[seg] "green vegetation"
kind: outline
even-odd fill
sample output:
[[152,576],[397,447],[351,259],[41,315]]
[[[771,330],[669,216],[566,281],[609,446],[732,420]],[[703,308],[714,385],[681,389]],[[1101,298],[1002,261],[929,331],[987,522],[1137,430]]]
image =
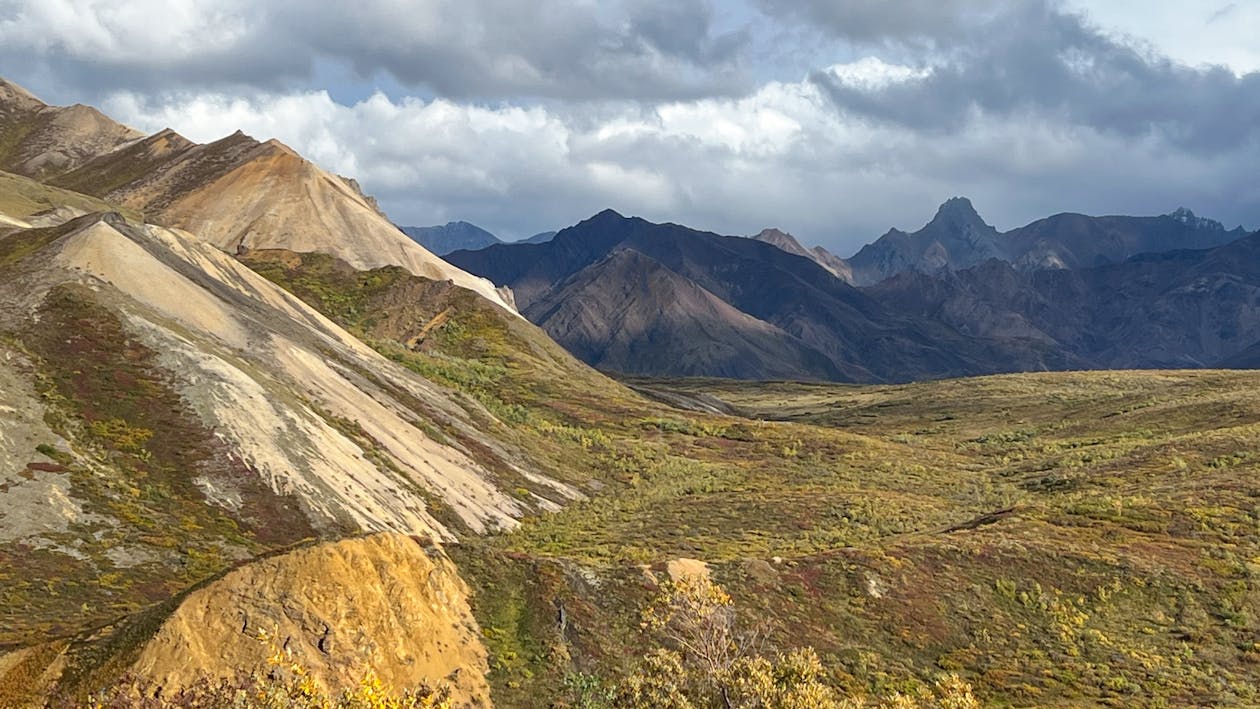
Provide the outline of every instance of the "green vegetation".
[[0,171],[0,212],[13,217],[22,218],[60,206],[67,206],[87,212],[119,212],[130,219],[139,219],[139,213],[83,194],[43,184],[22,176]]
[[[638,627],[637,610],[649,599],[643,570],[682,556],[706,560],[743,618],[765,626],[763,675],[802,646],[812,647],[839,697],[929,697],[941,676],[956,672],[982,702],[1017,705],[1256,703],[1260,649],[1255,643],[1260,601],[1260,375],[1237,372],[1116,372],[1021,375],[888,387],[711,381],[651,382],[652,388],[690,397],[708,394],[728,402],[741,417],[691,414],[658,406],[592,376],[526,325],[457,292],[423,302],[414,279],[377,274],[378,288],[359,288],[345,276],[295,265],[259,269],[409,368],[482,404],[494,438],[511,441],[548,474],[583,486],[592,498],[525,521],[516,531],[462,544],[452,552],[476,592],[474,604],[492,654],[492,677],[499,700],[512,707],[544,695],[586,706],[640,671],[626,661],[653,648]],[[443,322],[414,344],[415,335],[448,308]]]
[[[245,559],[312,535],[302,516],[230,457],[219,440],[199,423],[155,361],[157,354],[132,338],[109,310],[97,304],[88,288],[62,285],[49,294],[35,322],[8,344],[32,367],[37,390],[47,408],[46,423],[69,444],[70,452],[43,443],[33,450],[57,461],[30,473],[68,481],[70,494],[83,505],[64,530],[46,535],[56,546],[34,549],[18,545],[0,546],[0,646],[28,639],[70,637],[89,627],[106,625],[162,600]],[[196,478],[212,483],[229,476],[261,514],[256,518],[235,518],[221,507],[207,504]]]

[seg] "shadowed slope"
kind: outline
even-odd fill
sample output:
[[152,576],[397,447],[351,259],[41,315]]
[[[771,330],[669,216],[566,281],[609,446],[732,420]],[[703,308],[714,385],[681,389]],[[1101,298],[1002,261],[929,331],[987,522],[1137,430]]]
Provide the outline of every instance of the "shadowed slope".
[[684,376],[701,374],[749,379],[840,377],[840,373],[827,358],[773,326],[741,312],[695,284],[632,249],[621,249],[565,280],[545,298],[535,302],[524,313],[580,359],[604,370],[632,374],[668,371]]
[[[804,345],[825,355],[844,378],[860,381],[901,380],[994,370],[1040,369],[1063,364],[1059,356],[1030,341],[992,341],[966,337],[942,323],[897,313],[831,274],[812,259],[788,253],[770,244],[751,239],[700,232],[672,224],[657,224],[607,211],[559,233],[551,242],[535,245],[500,245],[474,252],[456,252],[448,256],[452,263],[511,287],[524,309],[543,299],[567,279],[621,247],[633,249],[753,318],[769,323]],[[813,378],[833,377],[824,367],[812,370]],[[656,374],[675,374],[680,370],[671,368]],[[552,335],[566,340],[553,326]]]

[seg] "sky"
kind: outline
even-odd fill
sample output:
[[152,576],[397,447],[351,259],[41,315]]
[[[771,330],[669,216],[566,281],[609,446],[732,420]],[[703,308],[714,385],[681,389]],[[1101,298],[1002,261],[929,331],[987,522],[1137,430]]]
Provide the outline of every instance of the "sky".
[[354,4],[290,0],[0,0],[0,73],[54,104],[88,103],[146,132],[168,127],[202,143],[241,129],[260,139],[276,137],[327,169],[358,179],[399,225],[428,225],[467,219],[509,240],[571,225],[603,209],[730,234],[753,234],[773,225],[846,257],[891,227],[914,231],[950,196],[968,196],[988,222],[1005,230],[1054,213],[1161,215],[1183,205],[1227,224],[1260,227],[1260,41],[1260,0],[444,0],[358,0]]

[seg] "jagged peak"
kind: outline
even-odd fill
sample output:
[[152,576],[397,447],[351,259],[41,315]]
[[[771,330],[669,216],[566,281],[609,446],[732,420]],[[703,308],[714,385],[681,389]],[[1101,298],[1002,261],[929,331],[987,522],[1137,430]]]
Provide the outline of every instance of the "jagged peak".
[[945,225],[967,225],[988,227],[989,226],[978,213],[969,199],[965,197],[953,197],[942,203],[930,224]]
[[801,256],[809,252],[793,235],[778,228],[768,228],[762,230],[759,234],[754,237],[754,240],[770,244],[790,253],[796,253]]
[[1167,215],[1169,218],[1196,229],[1217,230],[1224,230],[1224,225],[1217,221],[1207,218],[1199,217],[1189,208],[1182,206]]
[[169,126],[158,131],[149,137],[156,139],[158,138],[169,139],[176,139],[180,141],[192,142]]

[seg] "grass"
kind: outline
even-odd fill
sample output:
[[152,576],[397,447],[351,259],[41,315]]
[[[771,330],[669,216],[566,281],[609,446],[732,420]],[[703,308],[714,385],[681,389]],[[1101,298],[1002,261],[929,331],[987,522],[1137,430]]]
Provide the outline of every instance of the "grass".
[[[1113,372],[1016,375],[910,385],[870,387],[701,380],[649,382],[652,388],[691,397],[710,395],[726,401],[739,416],[690,415],[633,397],[569,360],[531,330],[476,302],[418,293],[411,279],[384,272],[358,286],[333,266],[259,269],[415,372],[473,398],[492,414],[487,434],[510,442],[551,474],[582,485],[593,497],[551,514],[530,517],[514,532],[471,541],[453,553],[474,589],[476,610],[492,654],[496,695],[509,704],[524,696],[556,697],[566,671],[616,676],[639,645],[634,611],[648,584],[642,570],[681,556],[707,560],[749,618],[767,624],[772,644],[811,644],[823,652],[838,684],[853,693],[914,689],[944,670],[961,672],[989,704],[1028,705],[1256,703],[1260,653],[1255,644],[1260,574],[1260,375],[1236,372]],[[405,346],[434,316],[454,307],[418,347]]]
[[[572,484],[590,497],[553,513],[527,517],[516,531],[466,539],[450,552],[474,591],[474,608],[490,651],[495,698],[506,707],[556,699],[573,672],[617,678],[643,646],[636,613],[667,561],[681,556],[706,560],[749,623],[762,624],[773,648],[811,645],[820,651],[836,685],[855,695],[926,686],[942,671],[959,672],[990,704],[1019,706],[1257,704],[1260,680],[1260,375],[1242,372],[1116,372],[1016,375],[898,386],[865,387],[702,380],[650,382],[655,390],[722,399],[734,415],[695,415],[645,400],[573,360],[536,329],[463,290],[392,269],[358,272],[326,256],[256,251],[242,259],[400,364],[443,388],[467,413],[476,430],[451,424],[401,393],[425,434],[464,448],[521,498],[551,493],[520,469]],[[54,430],[71,442],[74,455],[58,460],[94,511],[124,523],[111,529],[74,528],[73,535],[105,535],[99,548],[131,545],[189,560],[179,575],[158,577],[158,565],[119,570],[102,557],[82,561],[50,550],[0,549],[4,641],[67,632],[80,602],[88,619],[100,623],[166,597],[244,557],[293,541],[264,537],[268,526],[205,506],[186,470],[231,470],[230,459],[197,424],[145,349],[84,289],[55,290],[38,322],[16,338],[37,371]],[[354,421],[329,421],[372,451],[374,447]]]
[[67,206],[87,212],[119,212],[130,219],[140,219],[140,214],[134,210],[122,207],[79,193],[43,184],[25,177],[5,172],[0,172],[0,212],[12,217],[25,218],[37,213],[61,206]]

